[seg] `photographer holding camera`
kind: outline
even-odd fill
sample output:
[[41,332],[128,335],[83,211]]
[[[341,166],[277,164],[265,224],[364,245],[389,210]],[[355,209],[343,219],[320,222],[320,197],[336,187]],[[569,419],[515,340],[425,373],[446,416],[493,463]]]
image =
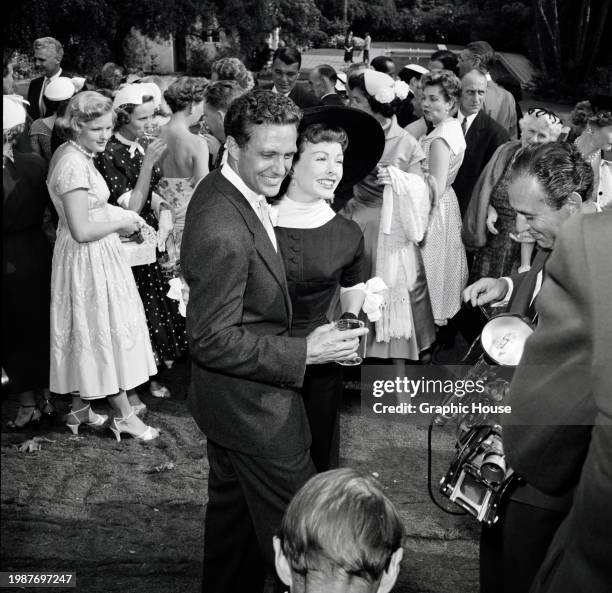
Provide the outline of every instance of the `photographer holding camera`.
[[[507,278],[484,278],[467,287],[463,294],[464,300],[477,306],[499,301],[508,301],[508,312],[534,318],[534,305],[542,284],[544,265],[554,247],[557,234],[563,222],[571,216],[581,211],[582,203],[590,197],[593,184],[592,169],[573,145],[562,143],[551,143],[522,149],[511,165],[508,186],[510,205],[526,219],[529,231],[538,246],[530,271]],[[543,560],[555,532],[567,514],[571,505],[572,491],[558,497],[545,494],[529,483],[522,482],[510,491],[499,521],[491,527],[482,527],[480,548],[480,575],[481,593],[528,593],[533,580]]]

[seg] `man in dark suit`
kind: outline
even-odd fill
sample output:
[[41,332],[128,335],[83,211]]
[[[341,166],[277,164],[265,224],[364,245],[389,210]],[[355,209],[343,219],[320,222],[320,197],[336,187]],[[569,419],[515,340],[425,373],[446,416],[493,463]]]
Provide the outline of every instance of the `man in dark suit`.
[[320,105],[335,105],[343,106],[345,103],[336,91],[336,86],[338,81],[337,74],[334,68],[328,65],[319,65],[312,69],[309,76],[309,81],[312,92],[318,99]]
[[461,79],[461,94],[457,118],[464,131],[466,146],[464,158],[453,185],[459,204],[462,217],[469,203],[474,186],[480,174],[498,147],[509,140],[507,132],[494,120],[482,110],[487,90],[486,71],[479,69],[473,69],[464,74]]
[[526,344],[525,351],[512,382],[508,402],[512,407],[512,425],[504,426],[505,450],[511,465],[531,484],[547,494],[562,495],[576,486],[570,512],[557,531],[532,588],[533,593],[608,593],[612,580],[612,566],[610,562],[612,511],[612,343],[612,301],[609,297],[609,288],[612,284],[612,212],[573,218],[564,226],[546,268],[547,275],[537,307],[539,318],[538,328]]
[[266,566],[273,572],[272,537],[292,496],[315,471],[309,453],[311,436],[300,391],[306,365],[324,363],[353,356],[364,329],[341,332],[328,325],[316,329],[305,338],[290,337],[291,307],[285,276],[265,198],[275,196],[290,169],[295,152],[300,111],[290,99],[272,91],[254,90],[233,101],[224,120],[228,163],[208,175],[198,185],[189,204],[181,252],[181,268],[190,291],[187,312],[187,329],[193,365],[187,405],[206,437],[209,464],[208,499],[205,528],[203,588],[204,593],[262,593]]
[[43,75],[33,79],[30,83],[28,90],[27,99],[29,102],[28,113],[34,120],[45,116],[46,109],[43,98],[44,90],[48,83],[62,75],[62,70],[60,65],[63,57],[63,48],[60,42],[51,37],[46,37],[35,40],[33,48],[36,71]]
[[487,41],[475,41],[468,44],[458,57],[458,65],[460,76],[475,68],[482,68],[486,71],[487,83],[487,92],[484,103],[483,110],[506,130],[511,139],[516,139],[518,134],[516,101],[513,95],[507,90],[496,83],[490,75],[490,69],[497,58],[493,49]]
[[292,47],[283,47],[276,50],[273,56],[273,60],[272,65],[273,91],[280,94],[287,96],[293,100],[296,105],[302,109],[319,105],[319,100],[309,91],[297,81],[301,66],[301,53],[296,49]]
[[[511,167],[508,188],[510,205],[527,219],[530,233],[537,243],[538,252],[529,271],[506,279],[482,278],[464,290],[464,299],[475,306],[510,298],[508,311],[533,318],[535,309],[547,296],[546,292],[540,293],[543,280],[543,267],[555,245],[558,232],[563,222],[580,212],[583,201],[591,196],[593,184],[593,171],[575,147],[569,144],[551,143],[528,147],[519,152]],[[499,521],[491,527],[484,527],[481,534],[480,559],[481,593],[528,593],[554,535],[570,508],[572,496],[571,489],[556,492],[539,490],[539,481],[524,475],[527,481],[510,490]],[[568,457],[583,456],[585,447],[584,431],[580,427],[565,434],[570,450],[564,454]],[[530,367],[531,372],[543,378],[547,369]],[[547,471],[556,472],[560,458]],[[545,306],[556,307],[556,303],[547,301]],[[513,466],[511,454],[510,465],[521,474],[520,469]],[[518,392],[518,388],[513,383],[513,391]],[[540,395],[530,391],[533,398]],[[573,322],[580,323],[580,319],[575,317]]]

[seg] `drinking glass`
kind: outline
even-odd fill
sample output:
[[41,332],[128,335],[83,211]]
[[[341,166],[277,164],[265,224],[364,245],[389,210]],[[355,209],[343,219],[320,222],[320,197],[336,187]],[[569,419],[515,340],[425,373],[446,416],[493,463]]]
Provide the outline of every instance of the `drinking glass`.
[[[361,364],[365,356],[366,337],[365,335],[360,338],[360,343],[357,349],[357,356],[353,358],[342,359],[334,361],[344,366],[352,366]],[[360,328],[364,327],[364,322],[357,319],[340,319],[334,323],[336,329],[343,331]]]

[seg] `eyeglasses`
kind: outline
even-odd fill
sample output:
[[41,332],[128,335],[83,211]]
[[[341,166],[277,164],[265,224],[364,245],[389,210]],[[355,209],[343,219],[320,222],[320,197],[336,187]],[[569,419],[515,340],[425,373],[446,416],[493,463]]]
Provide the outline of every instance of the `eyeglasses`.
[[534,115],[537,117],[546,115],[556,123],[562,123],[562,121],[554,112],[549,110],[545,108],[535,107],[531,107],[533,108],[529,108],[527,113],[530,115]]

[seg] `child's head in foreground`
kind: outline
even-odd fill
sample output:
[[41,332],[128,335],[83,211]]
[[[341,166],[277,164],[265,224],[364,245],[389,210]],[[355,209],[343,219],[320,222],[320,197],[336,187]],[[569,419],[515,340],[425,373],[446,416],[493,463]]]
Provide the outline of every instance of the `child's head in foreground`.
[[402,548],[403,526],[397,511],[373,478],[346,468],[321,473],[310,479],[293,498],[284,516],[279,534],[274,540],[277,573],[282,581],[290,587],[292,593],[345,591],[364,593],[388,593],[396,582],[403,552]]

